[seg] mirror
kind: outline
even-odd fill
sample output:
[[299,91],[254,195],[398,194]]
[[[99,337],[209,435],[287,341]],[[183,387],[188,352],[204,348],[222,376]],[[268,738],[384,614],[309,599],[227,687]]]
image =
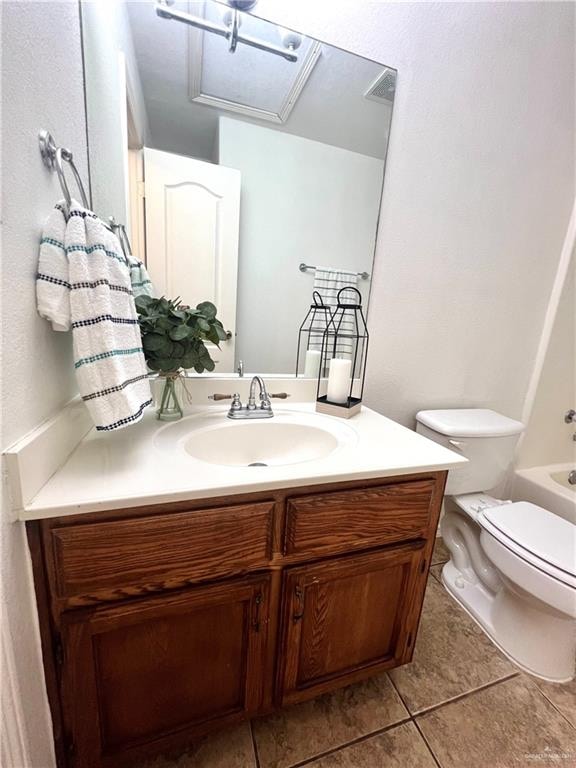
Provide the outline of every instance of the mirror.
[[299,328],[317,290],[327,304],[334,304],[337,289],[348,284],[359,288],[367,308],[396,78],[395,70],[215,2],[107,2],[81,2],[92,203],[96,214],[126,225],[134,255],[146,263],[157,294],[192,304],[213,301],[230,338],[212,351],[217,373],[234,372],[242,359],[247,372],[294,375]]

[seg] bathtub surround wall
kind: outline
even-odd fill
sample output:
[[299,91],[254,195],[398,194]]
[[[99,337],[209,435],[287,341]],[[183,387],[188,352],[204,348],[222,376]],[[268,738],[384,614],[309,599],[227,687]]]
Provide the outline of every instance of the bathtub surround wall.
[[574,44],[576,6],[571,3],[408,3],[336,0],[328,5],[304,0],[260,0],[255,13],[399,69],[368,323],[373,332],[368,364],[366,404],[410,426],[416,410],[427,408],[485,406],[520,419],[574,197]]
[[555,318],[549,336],[526,430],[519,449],[517,466],[522,469],[536,466],[574,463],[576,456],[576,442],[572,439],[576,431],[576,423],[567,424],[563,421],[566,410],[576,407],[576,331],[575,318],[576,296],[576,259],[573,255],[565,275],[563,289],[556,307]]
[[[4,449],[56,412],[75,394],[70,335],[55,332],[37,315],[35,305],[35,279],[39,238],[45,217],[61,195],[57,177],[43,166],[36,139],[39,129],[49,129],[60,144],[70,148],[83,179],[87,179],[87,156],[79,14],[76,2],[4,2],[0,4],[2,27],[2,306],[3,333],[2,358],[2,445]],[[54,764],[50,719],[43,680],[37,618],[24,525],[10,522],[10,502],[5,485],[2,501],[0,575],[2,586],[2,764],[35,768],[51,768]]]
[[[219,161],[221,165],[240,170],[242,175],[241,193],[236,356],[254,371],[294,371],[298,329],[310,306],[314,282],[314,270],[302,274],[298,267],[301,262],[363,272],[371,272],[384,167],[382,160],[253,124],[224,117],[219,119]],[[359,279],[358,286],[366,303],[370,282]],[[282,307],[281,332],[272,320],[278,316],[279,300]],[[271,246],[275,253],[270,257]]]

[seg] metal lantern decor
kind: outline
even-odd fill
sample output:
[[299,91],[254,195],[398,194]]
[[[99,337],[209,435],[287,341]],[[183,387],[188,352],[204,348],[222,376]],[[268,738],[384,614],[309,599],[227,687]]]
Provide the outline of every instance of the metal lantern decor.
[[[313,301],[306,316],[299,329],[296,365],[296,376],[303,376],[309,378],[317,378],[319,373],[323,335],[332,317],[331,307],[325,304],[318,291],[313,291]],[[303,363],[303,371],[299,370]]]
[[366,364],[369,336],[362,308],[362,298],[358,289],[351,287],[344,287],[337,293],[337,305],[323,334],[318,379],[316,410],[322,413],[348,418],[360,411],[364,388]]

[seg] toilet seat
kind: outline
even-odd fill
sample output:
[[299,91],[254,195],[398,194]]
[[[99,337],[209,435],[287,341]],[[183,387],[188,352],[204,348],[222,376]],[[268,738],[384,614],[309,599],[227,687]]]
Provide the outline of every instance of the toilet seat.
[[531,565],[554,579],[576,590],[576,526],[564,519],[536,505],[526,502],[513,503],[489,508],[479,513],[478,522],[482,528],[490,534],[505,547]]

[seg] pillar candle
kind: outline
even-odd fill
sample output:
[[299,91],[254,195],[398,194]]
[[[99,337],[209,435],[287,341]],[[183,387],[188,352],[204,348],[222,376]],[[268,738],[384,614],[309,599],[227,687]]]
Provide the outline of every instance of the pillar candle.
[[320,360],[321,354],[320,350],[307,350],[306,353],[304,373],[304,377],[317,379],[320,367]]
[[338,358],[332,358],[330,362],[327,390],[327,400],[330,402],[345,404],[347,403],[350,391],[351,361],[346,359]]

